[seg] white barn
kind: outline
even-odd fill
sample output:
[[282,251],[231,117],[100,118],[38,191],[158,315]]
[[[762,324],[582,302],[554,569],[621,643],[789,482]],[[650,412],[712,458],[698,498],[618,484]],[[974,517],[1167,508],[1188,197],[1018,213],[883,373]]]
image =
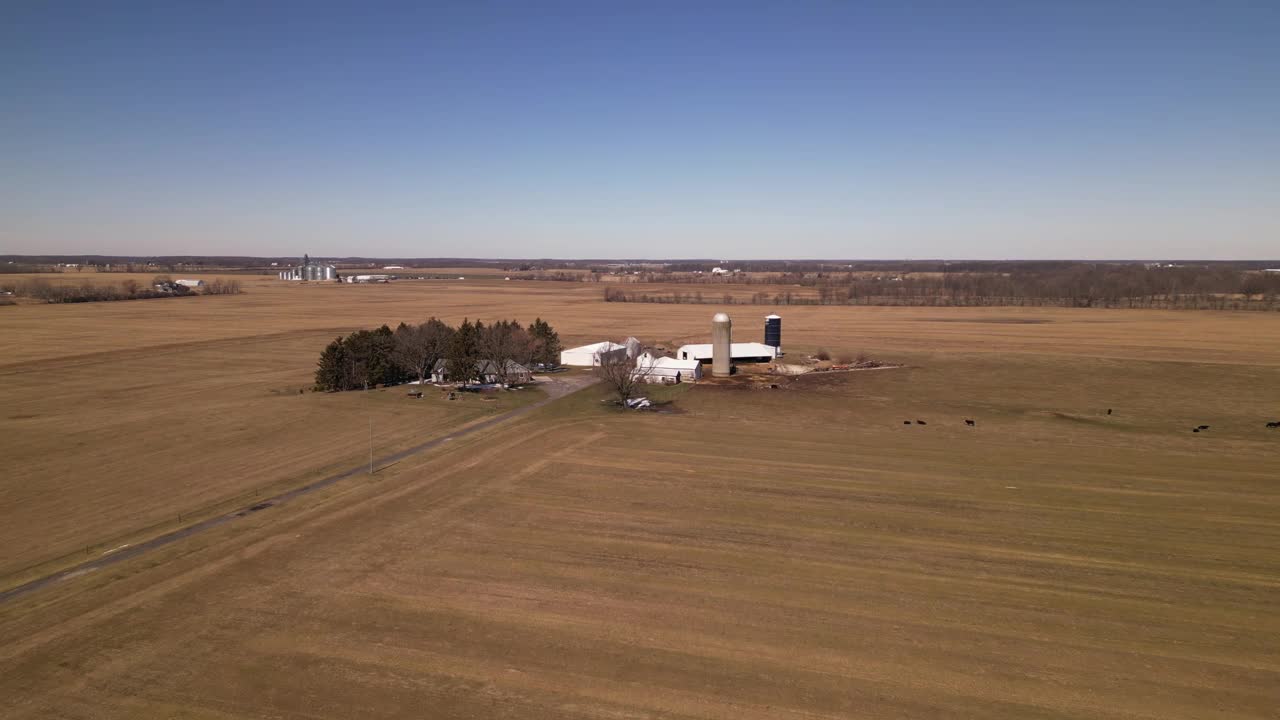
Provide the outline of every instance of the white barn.
[[638,356],[636,363],[637,367],[634,373],[642,380],[649,383],[655,383],[674,384],[684,382],[696,382],[702,378],[702,364],[697,360],[682,360],[666,357],[655,357],[647,352]]
[[627,355],[628,351],[627,345],[614,343],[609,340],[588,345],[562,350],[560,357],[560,364],[567,366],[590,367],[600,365],[602,356]]
[[[750,362],[766,362],[776,358],[778,349],[772,346],[761,343],[751,342],[731,343],[730,348],[731,359],[735,361]],[[676,358],[682,360],[695,360],[701,362],[710,362],[712,358],[712,343],[704,344],[689,344],[680,347],[676,354]]]

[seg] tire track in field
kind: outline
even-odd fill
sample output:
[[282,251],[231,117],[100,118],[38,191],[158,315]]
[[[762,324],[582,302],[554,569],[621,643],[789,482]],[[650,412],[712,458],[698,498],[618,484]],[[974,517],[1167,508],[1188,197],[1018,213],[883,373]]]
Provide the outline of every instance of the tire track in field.
[[[99,557],[32,580],[0,592],[0,605],[4,604],[54,584],[100,570],[137,557],[195,535],[232,522],[327,487],[346,479],[367,472],[368,465],[362,464],[262,500],[237,510],[210,518],[195,524],[166,533],[136,544],[122,546]],[[374,465],[383,467],[529,413],[590,384],[595,379],[577,378],[580,382],[552,380],[547,389],[550,397],[527,406],[469,425],[450,433],[374,460]]]

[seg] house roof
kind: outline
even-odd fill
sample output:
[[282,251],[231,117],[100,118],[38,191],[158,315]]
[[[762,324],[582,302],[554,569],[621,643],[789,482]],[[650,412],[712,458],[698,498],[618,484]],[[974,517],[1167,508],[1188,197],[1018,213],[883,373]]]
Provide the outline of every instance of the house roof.
[[[477,369],[482,374],[494,374],[496,367],[495,363],[490,360],[485,360],[478,363]],[[508,373],[532,372],[528,368],[514,361],[508,360],[506,365]],[[436,372],[441,372],[445,370],[447,366],[448,360],[442,359],[437,361],[433,369]]]

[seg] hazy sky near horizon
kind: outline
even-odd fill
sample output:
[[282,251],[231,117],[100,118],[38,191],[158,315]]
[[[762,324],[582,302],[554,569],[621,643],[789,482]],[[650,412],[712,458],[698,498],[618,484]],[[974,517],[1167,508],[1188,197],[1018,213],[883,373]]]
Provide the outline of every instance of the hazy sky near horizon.
[[49,253],[468,257],[957,258],[1278,258],[1280,240],[1280,2],[1063,3],[648,2],[517,3],[53,2],[11,3],[0,31],[0,253]]

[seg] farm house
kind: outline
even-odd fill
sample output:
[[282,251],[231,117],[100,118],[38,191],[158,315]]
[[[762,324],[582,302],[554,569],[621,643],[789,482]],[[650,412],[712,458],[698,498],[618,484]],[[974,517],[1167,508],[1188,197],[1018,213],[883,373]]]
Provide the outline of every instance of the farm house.
[[[532,372],[526,367],[513,361],[507,361],[507,382],[511,384],[524,384],[532,381]],[[493,361],[485,360],[478,364],[478,373],[479,377],[467,378],[465,382],[478,382],[484,384],[494,383],[499,381]],[[435,383],[454,382],[460,382],[455,378],[450,377],[447,369],[448,361],[442,359],[437,362],[432,371],[431,381]]]

